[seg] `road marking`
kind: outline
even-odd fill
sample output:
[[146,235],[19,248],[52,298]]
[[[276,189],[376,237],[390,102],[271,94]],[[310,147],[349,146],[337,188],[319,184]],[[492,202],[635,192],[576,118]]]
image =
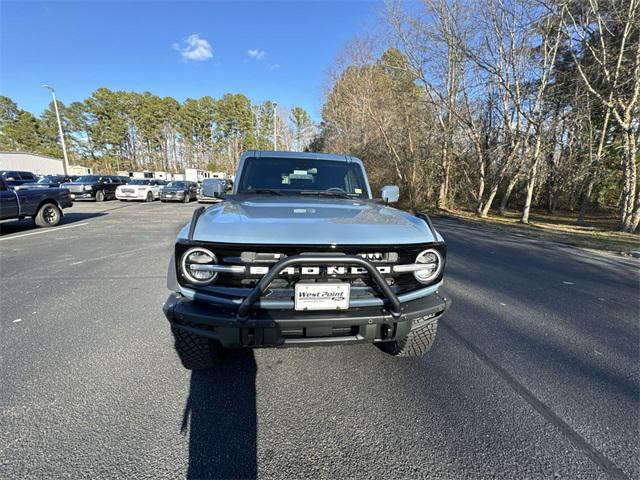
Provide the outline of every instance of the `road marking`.
[[17,323],[22,321],[22,319],[20,318],[17,319],[13,321],[13,323]]
[[61,230],[66,229],[87,225],[90,222],[84,222],[82,223],[76,224],[50,228],[28,233],[16,235],[0,238],[0,241],[9,240],[34,235],[45,233],[57,232]]
[[574,282],[564,281],[561,283],[568,285],[572,285],[576,284]]
[[440,323],[453,337],[474,354],[490,368],[527,403],[543,417],[565,435],[568,440],[606,473],[609,478],[622,479],[628,479],[627,475],[612,461],[588,442],[548,406],[536,397],[533,393],[506,370],[493,360],[482,350],[465,338],[447,323],[440,321]]

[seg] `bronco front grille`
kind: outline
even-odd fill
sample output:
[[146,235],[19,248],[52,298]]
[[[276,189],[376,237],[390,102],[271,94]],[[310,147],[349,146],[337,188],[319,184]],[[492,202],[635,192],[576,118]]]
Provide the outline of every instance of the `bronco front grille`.
[[[244,273],[220,273],[215,282],[205,286],[196,286],[198,290],[218,295],[222,294],[232,297],[241,297],[247,295],[267,272],[272,265],[289,256],[311,254],[343,254],[363,257],[376,266],[394,293],[402,294],[426,287],[417,281],[411,272],[393,272],[393,265],[413,264],[419,252],[434,245],[404,245],[400,247],[386,248],[379,246],[344,246],[333,248],[325,246],[235,246],[215,244],[197,244],[213,252],[221,265],[246,267]],[[295,283],[348,282],[352,287],[352,299],[377,297],[381,293],[366,271],[357,267],[353,268],[348,266],[340,268],[310,264],[288,269],[272,282],[263,297],[273,300],[292,300]],[[195,244],[177,244],[176,258],[180,258],[181,254]],[[186,280],[179,275],[180,282],[185,284]]]

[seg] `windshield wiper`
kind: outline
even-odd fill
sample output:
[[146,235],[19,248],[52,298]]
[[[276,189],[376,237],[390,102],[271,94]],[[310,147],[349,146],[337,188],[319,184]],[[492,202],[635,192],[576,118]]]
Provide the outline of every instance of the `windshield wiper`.
[[323,191],[319,191],[311,190],[309,191],[299,191],[300,195],[306,195],[313,196],[311,195],[320,196],[327,196],[343,198],[353,198],[358,196],[358,194],[343,192],[329,191],[327,190]]
[[250,193],[263,194],[282,195],[280,191],[274,189],[262,188],[257,188],[253,189],[247,189],[242,191],[241,193]]

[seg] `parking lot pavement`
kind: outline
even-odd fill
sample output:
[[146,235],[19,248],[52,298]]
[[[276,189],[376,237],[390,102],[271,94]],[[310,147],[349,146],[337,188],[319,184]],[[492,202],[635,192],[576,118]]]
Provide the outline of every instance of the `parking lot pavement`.
[[67,211],[62,227],[36,230],[26,221],[0,225],[0,477],[143,478],[294,478],[298,477],[471,478],[640,478],[638,261],[520,237],[495,230],[444,219],[434,221],[449,243],[446,292],[455,302],[441,323],[437,345],[423,359],[392,359],[371,346],[241,351],[229,354],[215,372],[191,374],[180,366],[161,307],[166,296],[165,273],[175,234],[189,219],[196,205],[109,202],[77,204]]

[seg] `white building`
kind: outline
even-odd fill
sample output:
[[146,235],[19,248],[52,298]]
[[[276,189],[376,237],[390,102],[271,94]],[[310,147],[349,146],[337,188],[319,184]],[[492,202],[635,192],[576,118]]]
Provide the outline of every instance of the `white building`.
[[78,165],[70,165],[69,168],[68,174],[71,175],[89,175],[93,173],[92,169],[91,168]]
[[[12,151],[4,151],[0,153],[0,170],[9,170],[26,171],[34,173],[38,175],[59,174],[64,174],[63,160],[61,159],[40,154],[35,154],[26,152]],[[69,175],[90,174],[92,169],[80,166],[69,166]]]

